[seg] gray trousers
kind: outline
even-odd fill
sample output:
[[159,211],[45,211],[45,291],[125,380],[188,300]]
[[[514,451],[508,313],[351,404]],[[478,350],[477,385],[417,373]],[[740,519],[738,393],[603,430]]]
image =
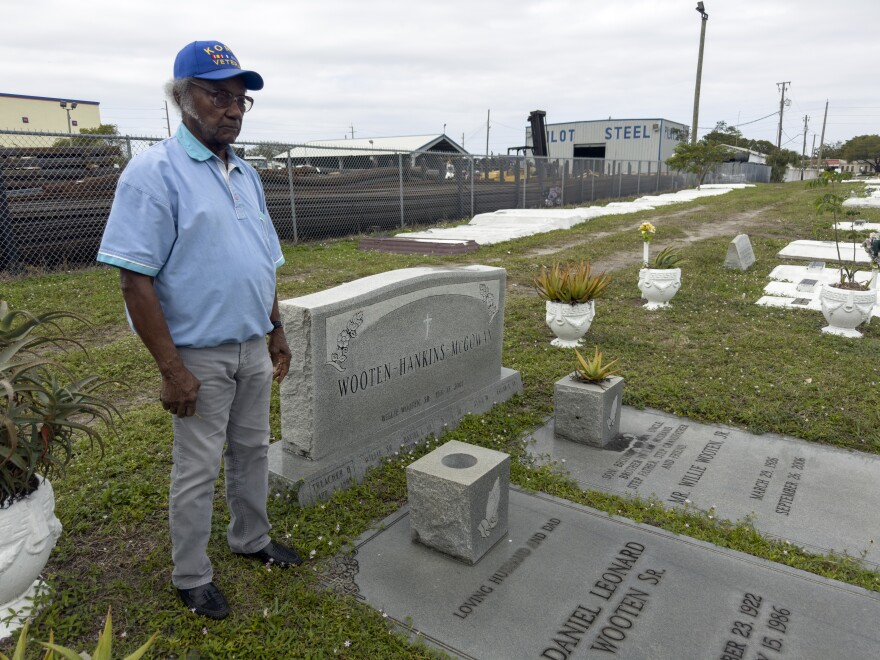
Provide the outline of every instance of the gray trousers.
[[215,481],[218,477],[221,455],[225,462],[226,496],[230,517],[226,540],[232,552],[247,553],[259,551],[269,543],[269,524],[266,508],[268,486],[269,408],[273,367],[263,337],[240,344],[230,344],[201,349],[183,348],[178,349],[185,366],[201,381],[195,417],[173,418],[174,437],[169,508],[173,568],[172,581],[177,588],[190,589],[213,581],[213,570],[206,551],[210,535]]

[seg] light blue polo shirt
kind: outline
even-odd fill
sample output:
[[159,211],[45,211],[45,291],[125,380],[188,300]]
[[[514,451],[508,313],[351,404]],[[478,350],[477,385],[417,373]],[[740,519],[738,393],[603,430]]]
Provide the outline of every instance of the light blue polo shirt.
[[265,335],[272,327],[269,319],[275,292],[275,270],[284,263],[278,238],[267,211],[262,185],[257,172],[229,149],[228,160],[234,167],[228,174],[228,182],[221,168],[226,166],[181,124],[175,136],[159,143],[132,159],[121,175],[97,258],[100,262],[151,276],[175,346],[201,348],[241,342]]

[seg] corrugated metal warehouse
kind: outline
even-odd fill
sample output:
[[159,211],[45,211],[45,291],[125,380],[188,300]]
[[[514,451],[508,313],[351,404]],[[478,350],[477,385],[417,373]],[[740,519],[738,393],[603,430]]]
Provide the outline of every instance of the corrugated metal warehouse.
[[[687,137],[688,125],[664,119],[610,119],[552,124],[546,126],[549,158],[584,158],[623,161],[664,161],[672,155],[675,147]],[[527,129],[527,145],[532,145],[530,130]]]

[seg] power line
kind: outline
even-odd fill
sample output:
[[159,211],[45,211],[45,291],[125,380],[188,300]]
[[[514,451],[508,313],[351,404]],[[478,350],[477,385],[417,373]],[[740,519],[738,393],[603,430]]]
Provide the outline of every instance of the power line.
[[735,127],[743,126],[755,123],[776,115],[779,114],[779,111],[776,111],[758,119],[733,125]]

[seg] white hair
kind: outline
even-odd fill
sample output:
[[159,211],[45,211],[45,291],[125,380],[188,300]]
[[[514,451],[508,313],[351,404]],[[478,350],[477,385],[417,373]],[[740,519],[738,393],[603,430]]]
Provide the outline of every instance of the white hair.
[[182,79],[171,79],[165,85],[165,93],[176,109],[183,115],[187,115],[196,118],[195,110],[191,93],[191,78],[184,78]]

